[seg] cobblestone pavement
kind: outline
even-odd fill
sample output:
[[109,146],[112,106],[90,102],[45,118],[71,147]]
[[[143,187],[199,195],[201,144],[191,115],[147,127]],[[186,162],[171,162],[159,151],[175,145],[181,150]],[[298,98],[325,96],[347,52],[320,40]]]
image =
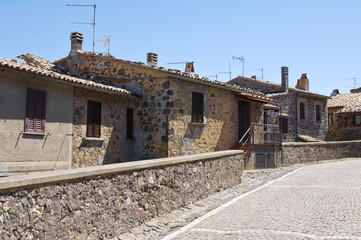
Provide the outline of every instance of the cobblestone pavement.
[[243,195],[196,220],[183,228],[164,238],[164,240],[177,239],[198,240],[209,239],[350,239],[361,240],[361,160],[356,160],[339,161],[313,165],[308,165],[298,169],[282,178],[269,182],[261,187]]
[[302,165],[296,165],[292,166],[274,169],[252,170],[244,171],[242,177],[242,183],[226,190],[221,191],[206,198],[198,201],[183,208],[158,217],[146,222],[140,226],[131,229],[129,233],[125,233],[113,239],[114,240],[130,240],[135,239],[139,240],[150,239],[161,239],[171,233],[180,229],[191,222],[236,197],[252,190],[272,180],[280,177],[300,167]]

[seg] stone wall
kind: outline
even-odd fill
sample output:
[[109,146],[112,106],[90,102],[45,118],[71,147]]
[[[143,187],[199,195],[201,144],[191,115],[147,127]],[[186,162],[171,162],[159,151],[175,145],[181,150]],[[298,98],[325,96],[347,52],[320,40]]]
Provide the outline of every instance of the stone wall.
[[242,151],[227,151],[164,159],[150,160],[68,170],[0,178],[0,239],[18,239],[22,237],[28,239],[110,239],[155,216],[182,207],[223,189],[231,187],[241,182],[242,168]]
[[361,127],[359,126],[355,126],[353,122],[354,116],[354,114],[334,114],[333,116],[334,120],[333,124],[328,126],[328,140],[331,141],[342,141],[353,140],[357,140],[361,139]]
[[[131,160],[138,160],[140,157],[139,151],[136,151],[140,144],[138,129],[134,129],[134,139],[126,139],[127,108],[135,108],[137,100],[133,98],[121,96],[105,94],[77,88],[74,91],[74,111],[73,136],[72,167],[76,168],[124,162]],[[87,111],[87,104],[88,100],[96,101],[102,103],[101,116],[101,138],[88,138],[86,135]],[[133,122],[137,119],[135,115]]]
[[283,149],[283,164],[281,158],[281,154],[278,154],[277,161],[277,166],[284,166],[302,163],[315,162],[323,160],[341,159],[345,158],[356,157],[361,157],[361,140],[357,141],[351,141],[329,142],[303,143],[283,143],[282,147]]

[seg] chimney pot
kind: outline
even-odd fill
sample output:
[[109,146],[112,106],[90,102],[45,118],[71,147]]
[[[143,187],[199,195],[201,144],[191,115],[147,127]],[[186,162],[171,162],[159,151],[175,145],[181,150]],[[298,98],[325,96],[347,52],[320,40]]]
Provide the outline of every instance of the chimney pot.
[[82,52],[82,46],[83,38],[83,34],[79,32],[72,32],[70,36],[71,44],[71,50],[69,54],[71,55]]
[[281,69],[282,87],[282,91],[284,92],[288,92],[289,81],[288,74],[288,67],[284,66],[282,66]]
[[251,78],[252,79],[256,79],[256,75],[252,75]]
[[158,54],[152,52],[148,52],[150,53],[147,53],[147,65],[152,66],[157,66],[158,58]]
[[338,93],[339,95],[339,89],[334,89],[331,94],[331,97],[336,96]]
[[186,62],[185,71],[187,73],[193,74],[195,73],[194,66],[194,62]]

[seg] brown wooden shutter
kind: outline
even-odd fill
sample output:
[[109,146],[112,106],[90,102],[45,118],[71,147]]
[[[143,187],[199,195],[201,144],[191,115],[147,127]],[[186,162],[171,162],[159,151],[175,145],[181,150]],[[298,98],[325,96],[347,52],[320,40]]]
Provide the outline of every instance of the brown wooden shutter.
[[28,89],[27,94],[26,114],[25,127],[25,132],[44,133],[45,131],[45,119],[46,113],[45,115],[46,105],[46,92],[36,90]]
[[100,137],[101,129],[101,104],[102,103],[89,100],[88,102],[87,119],[87,136],[90,137]]
[[204,97],[202,93],[192,92],[192,122],[196,122],[203,123],[204,121],[204,115],[203,117],[204,109]]
[[288,118],[282,118],[282,133],[284,134],[288,134]]

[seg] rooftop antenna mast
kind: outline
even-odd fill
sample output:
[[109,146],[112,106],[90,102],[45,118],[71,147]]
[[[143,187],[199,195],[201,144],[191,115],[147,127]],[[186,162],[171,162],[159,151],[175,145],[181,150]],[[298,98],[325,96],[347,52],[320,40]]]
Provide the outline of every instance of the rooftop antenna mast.
[[356,89],[358,84],[357,85],[356,77],[352,77],[350,78],[343,78],[346,79],[353,79],[354,80],[354,84],[353,88]]
[[261,80],[265,79],[263,77],[263,75],[264,69],[262,68],[260,69],[256,69],[253,71],[261,71],[261,76],[262,76]]
[[84,7],[93,7],[94,10],[93,21],[92,23],[76,22],[70,22],[73,24],[85,24],[92,25],[93,31],[93,54],[95,50],[95,24],[96,26],[95,22],[96,10],[96,5],[87,5],[71,4],[66,4],[66,6]]
[[231,74],[231,69],[230,60],[229,63],[229,71],[227,72],[218,72],[224,74],[229,74],[230,76],[230,80],[232,80],[232,75],[231,77],[232,72]]
[[215,77],[216,80],[219,80],[216,78],[218,78],[217,74],[214,76],[205,76],[203,77],[210,78],[212,77],[213,79]]
[[110,54],[110,36],[106,36],[104,33],[104,38],[102,39],[98,39],[95,41],[103,41],[104,43],[104,47],[108,46],[108,50],[107,54]]
[[244,58],[242,55],[241,57],[233,56],[233,60],[238,60],[242,62],[242,76],[244,76]]

